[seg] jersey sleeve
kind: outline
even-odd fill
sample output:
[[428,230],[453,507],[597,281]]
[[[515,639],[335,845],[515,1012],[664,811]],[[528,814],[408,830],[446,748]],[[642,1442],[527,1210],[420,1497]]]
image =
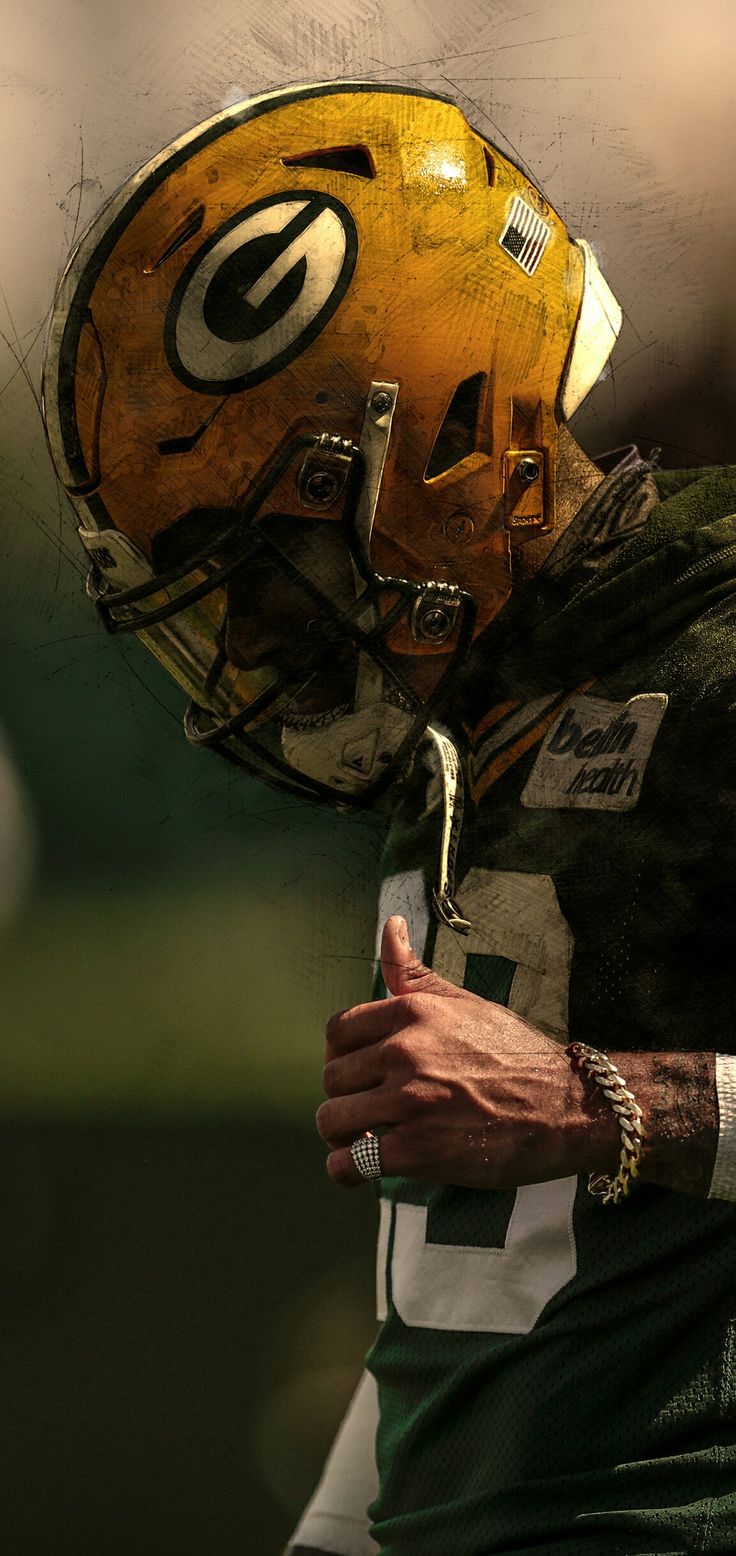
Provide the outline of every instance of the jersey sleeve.
[[377,1556],[377,1546],[370,1534],[370,1520],[366,1511],[377,1495],[378,1485],[375,1451],[375,1439],[378,1420],[378,1404],[375,1380],[365,1371],[329,1453],[321,1479],[287,1547],[287,1553],[298,1547],[312,1548],[339,1556]]
[[719,1115],[719,1138],[709,1198],[736,1202],[736,1059],[733,1055],[716,1054],[716,1080]]

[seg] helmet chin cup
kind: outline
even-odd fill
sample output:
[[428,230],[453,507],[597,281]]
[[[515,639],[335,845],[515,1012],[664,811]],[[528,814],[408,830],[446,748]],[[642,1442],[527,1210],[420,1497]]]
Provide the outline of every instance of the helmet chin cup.
[[386,702],[375,702],[355,712],[350,712],[309,725],[306,721],[300,728],[299,721],[282,720],[281,749],[286,762],[299,773],[327,785],[334,793],[361,799],[369,786],[381,781],[394,762],[415,721],[411,713]]

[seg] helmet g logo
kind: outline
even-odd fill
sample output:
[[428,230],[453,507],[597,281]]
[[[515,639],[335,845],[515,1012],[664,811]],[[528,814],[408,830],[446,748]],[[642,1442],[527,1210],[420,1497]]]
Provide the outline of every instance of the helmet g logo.
[[172,295],[165,322],[165,349],[173,373],[192,388],[209,393],[229,393],[265,380],[301,353],[323,329],[338,307],[352,276],[357,256],[357,233],[351,213],[337,199],[317,191],[271,195],[235,215],[208,240],[187,265]]

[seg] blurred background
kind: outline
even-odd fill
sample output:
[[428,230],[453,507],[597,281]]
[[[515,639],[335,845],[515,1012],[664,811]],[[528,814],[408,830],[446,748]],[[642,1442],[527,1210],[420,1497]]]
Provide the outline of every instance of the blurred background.
[[373,1205],[369,1194],[343,1195],[328,1183],[315,1130],[324,1018],[369,991],[379,830],[376,823],[317,816],[184,746],[180,698],[139,645],[105,636],[84,599],[82,555],[46,453],[37,401],[43,326],[69,248],[102,202],[143,161],[196,121],[243,97],[288,82],[349,76],[422,84],[452,94],[476,126],[528,167],[575,232],[592,240],[627,317],[611,371],[573,428],[591,454],[634,439],[644,453],[659,444],[664,464],[696,465],[732,459],[736,353],[733,298],[736,11],[729,0],[622,0],[528,4],[462,0],[249,0],[7,0],[0,53],[3,235],[0,269],[0,457],[3,483],[0,690],[0,1230],[0,1526],[7,1556],[276,1556],[313,1484],[371,1338]]

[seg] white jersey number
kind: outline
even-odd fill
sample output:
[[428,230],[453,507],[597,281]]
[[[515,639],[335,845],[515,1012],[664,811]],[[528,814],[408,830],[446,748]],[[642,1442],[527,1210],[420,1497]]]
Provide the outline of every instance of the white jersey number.
[[[408,1326],[467,1332],[525,1333],[533,1328],[546,1304],[577,1272],[572,1215],[577,1183],[576,1177],[518,1188],[502,1248],[469,1246],[427,1241],[427,1207],[405,1203],[381,1202],[378,1293],[379,1319],[386,1316],[385,1260],[391,1247],[390,1277],[394,1307]],[[562,1043],[567,1040],[568,990],[573,941],[550,877],[472,868],[458,890],[458,898],[473,927],[466,938],[443,926],[438,930],[433,969],[458,985],[483,983],[487,968],[490,995]],[[386,880],[381,896],[381,918],[392,911],[405,913],[416,950],[423,945],[428,922],[421,871]]]

